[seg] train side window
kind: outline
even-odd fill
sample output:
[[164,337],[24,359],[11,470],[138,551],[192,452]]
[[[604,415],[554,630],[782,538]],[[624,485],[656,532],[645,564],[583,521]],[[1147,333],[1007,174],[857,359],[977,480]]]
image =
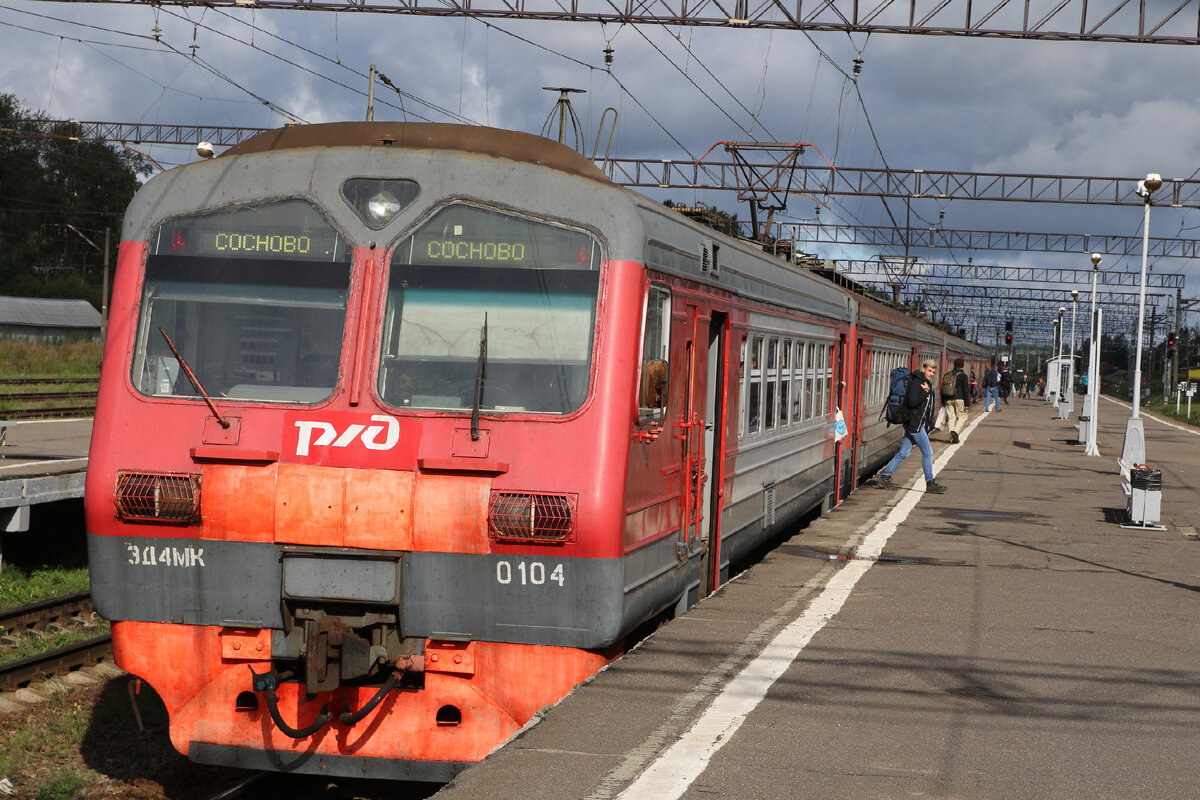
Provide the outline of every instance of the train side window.
[[802,377],[803,389],[802,416],[806,420],[812,418],[814,405],[814,368],[815,346],[812,342],[806,342],[805,347],[805,354]]
[[804,372],[805,352],[805,343],[797,340],[794,344],[794,352],[792,378],[792,412],[792,422],[798,423],[803,421]]
[[669,370],[669,331],[671,304],[670,291],[664,288],[652,286],[649,291],[646,304],[642,363],[638,405],[638,424],[661,424],[665,418],[668,400]]
[[832,387],[832,376],[831,349],[830,345],[821,345],[820,367],[821,371],[819,412],[818,417],[823,417],[831,413],[833,396]]
[[[738,408],[745,410],[747,403],[747,394],[746,367],[748,347],[748,341],[747,336],[743,335],[740,348],[738,380],[739,390],[739,401]],[[746,414],[744,412],[738,415],[739,423],[738,438],[740,439],[744,437],[746,433]]]
[[765,427],[772,430],[776,425],[775,403],[777,392],[778,366],[778,339],[770,338],[767,342],[767,352],[766,367],[764,379],[765,391],[764,397],[765,413]]
[[790,355],[792,347],[790,339],[782,339],[780,346],[779,395],[779,409],[778,414],[781,427],[787,426],[789,417],[789,406],[788,402],[791,379],[790,360]]
[[747,408],[748,420],[747,429],[750,434],[756,434],[760,429],[762,395],[761,386],[763,370],[763,336],[753,336],[750,354],[750,371],[748,377],[748,397]]

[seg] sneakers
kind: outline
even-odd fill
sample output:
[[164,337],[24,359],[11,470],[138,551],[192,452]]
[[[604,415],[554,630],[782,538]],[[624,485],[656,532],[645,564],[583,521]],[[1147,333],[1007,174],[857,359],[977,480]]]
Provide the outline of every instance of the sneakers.
[[950,431],[950,439],[951,443],[955,443],[956,444],[960,442],[959,434],[955,431]]
[[926,492],[937,494],[945,493],[947,491],[947,487],[934,480],[934,481],[926,483]]
[[875,483],[876,487],[882,489],[895,489],[900,488],[894,483],[893,483],[890,476],[882,473],[876,478]]

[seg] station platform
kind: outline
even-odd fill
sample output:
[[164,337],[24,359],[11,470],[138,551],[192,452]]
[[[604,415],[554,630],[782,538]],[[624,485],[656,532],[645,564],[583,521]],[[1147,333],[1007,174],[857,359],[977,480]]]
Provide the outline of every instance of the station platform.
[[0,422],[0,532],[16,532],[28,529],[30,507],[42,503],[83,497],[88,452],[92,427],[92,418]]
[[1011,400],[996,413],[974,405],[965,435],[957,446],[935,433],[935,470],[949,492],[926,495],[917,452],[895,474],[901,490],[862,488],[685,615],[659,630],[436,794],[436,799],[520,798],[657,800],[715,798],[859,800],[920,797],[975,799],[1194,798],[1200,783],[1200,632],[1192,617],[1200,611],[1200,485],[1197,432],[1144,414],[1147,461],[1163,471],[1162,530],[1123,528],[1125,502],[1116,465],[1131,409],[1107,398],[1099,405],[1098,457],[1085,456],[1072,426],[1042,399]]

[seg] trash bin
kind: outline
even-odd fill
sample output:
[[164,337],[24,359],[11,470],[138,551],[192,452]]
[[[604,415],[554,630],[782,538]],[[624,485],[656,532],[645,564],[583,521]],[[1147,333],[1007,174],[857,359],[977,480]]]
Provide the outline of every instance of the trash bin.
[[1087,445],[1090,431],[1090,417],[1082,414],[1079,418],[1079,423],[1077,427],[1077,443],[1080,445]]
[[1160,518],[1162,478],[1161,470],[1155,469],[1147,465],[1140,465],[1130,470],[1130,482],[1131,494],[1129,504],[1129,515],[1132,523],[1144,525],[1157,522]]

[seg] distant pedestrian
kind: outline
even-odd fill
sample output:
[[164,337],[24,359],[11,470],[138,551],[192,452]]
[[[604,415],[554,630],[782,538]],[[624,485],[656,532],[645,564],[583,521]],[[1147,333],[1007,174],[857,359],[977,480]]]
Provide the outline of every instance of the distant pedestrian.
[[932,468],[933,458],[928,433],[933,428],[934,406],[934,378],[937,368],[937,362],[928,358],[922,365],[922,369],[913,373],[906,394],[904,406],[908,416],[904,424],[905,433],[898,452],[885,467],[876,481],[877,487],[885,489],[894,489],[899,487],[891,481],[891,477],[899,466],[908,456],[914,444],[921,450],[923,471],[926,481],[926,491],[932,493],[944,493],[948,488],[936,481]]
[[1008,397],[1012,392],[1013,380],[1011,374],[1007,368],[1000,371],[999,396],[1003,400],[1005,404],[1008,404]]
[[988,368],[985,372],[983,381],[985,393],[985,412],[990,410],[989,405],[994,402],[996,411],[999,411],[999,395],[1000,373],[995,369],[994,364],[989,364]]
[[964,359],[960,357],[954,360],[953,369],[945,374],[940,382],[941,400],[947,414],[947,426],[951,443],[960,442],[960,433],[966,422],[968,410],[970,406],[970,390],[967,375],[963,372]]

